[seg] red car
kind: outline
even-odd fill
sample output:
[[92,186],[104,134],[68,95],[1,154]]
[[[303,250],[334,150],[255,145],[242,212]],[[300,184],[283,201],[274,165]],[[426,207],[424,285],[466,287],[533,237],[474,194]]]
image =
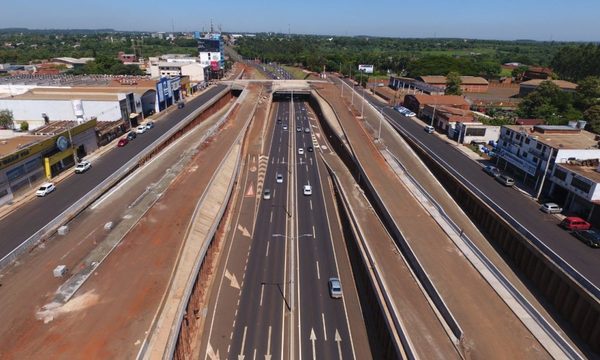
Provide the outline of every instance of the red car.
[[129,142],[127,138],[121,138],[118,142],[117,146],[119,147],[123,147],[129,143],[127,142]]
[[578,217],[566,217],[560,224],[560,226],[567,230],[571,231],[578,230],[588,230],[591,228],[591,224],[584,220]]

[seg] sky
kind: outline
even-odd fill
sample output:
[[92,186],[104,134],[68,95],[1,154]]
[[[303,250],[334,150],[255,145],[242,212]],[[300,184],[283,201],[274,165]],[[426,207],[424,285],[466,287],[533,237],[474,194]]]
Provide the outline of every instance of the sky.
[[346,36],[363,35],[408,38],[426,38],[439,37],[510,40],[523,39],[565,41],[600,41],[600,0],[370,0],[306,0],[300,1],[246,0],[210,1],[175,0],[102,0],[98,1],[48,0],[29,0],[22,3],[18,1],[8,1],[0,7],[0,28],[19,27],[34,29],[105,29],[145,31],[209,31],[211,22],[225,32],[290,32],[294,34],[310,34]]

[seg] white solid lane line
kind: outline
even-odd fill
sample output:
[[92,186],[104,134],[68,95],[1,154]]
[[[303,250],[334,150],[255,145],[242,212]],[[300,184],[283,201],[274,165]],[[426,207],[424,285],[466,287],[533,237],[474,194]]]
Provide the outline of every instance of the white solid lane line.
[[270,242],[268,239],[267,244],[267,245],[265,257],[268,257],[269,253],[269,250]]
[[242,342],[239,357],[243,356],[244,352],[245,343],[247,330],[247,326],[245,326],[244,329]]
[[319,263],[317,260],[316,262],[317,278],[320,279],[320,274]]
[[327,341],[327,335],[325,322],[324,313],[320,314],[322,315],[323,331],[324,335],[324,341]]

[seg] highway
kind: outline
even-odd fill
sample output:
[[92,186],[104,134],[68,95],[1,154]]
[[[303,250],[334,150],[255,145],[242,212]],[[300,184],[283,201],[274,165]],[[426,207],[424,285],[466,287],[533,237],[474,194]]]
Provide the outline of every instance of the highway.
[[491,205],[503,210],[498,213],[508,221],[516,225],[520,225],[531,234],[523,234],[529,238],[536,237],[591,283],[593,292],[598,296],[600,285],[600,273],[597,269],[598,265],[598,254],[568,233],[557,226],[559,221],[555,216],[542,213],[538,204],[514,189],[504,187],[482,171],[482,165],[468,158],[453,146],[433,135],[426,133],[423,129],[424,125],[406,117],[369,95],[365,91],[365,98],[374,106],[382,111],[395,128],[415,139],[425,150],[442,164],[448,171],[461,180],[466,187],[478,194]]
[[109,151],[93,164],[92,170],[80,175],[68,177],[58,185],[54,192],[43,198],[37,198],[24,204],[8,215],[0,220],[0,259],[5,256],[74,203],[80,199],[101,182],[127,162],[130,158],[148,146],[169,129],[181,121],[197,108],[223,90],[225,86],[220,85],[210,89],[187,103],[186,107],[179,109],[175,109],[156,122],[154,128],[139,136],[124,147],[116,148],[116,141],[106,146],[114,146],[115,148]]

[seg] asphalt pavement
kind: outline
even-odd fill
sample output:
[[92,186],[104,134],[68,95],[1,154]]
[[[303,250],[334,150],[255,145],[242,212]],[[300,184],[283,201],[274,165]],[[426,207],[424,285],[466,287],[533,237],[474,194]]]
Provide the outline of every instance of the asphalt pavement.
[[20,207],[0,220],[0,258],[6,256],[23,242],[85,195],[101,182],[116,171],[132,157],[148,146],[169,129],[176,125],[197,108],[223,90],[225,86],[220,85],[210,89],[203,94],[188,102],[186,107],[174,111],[165,115],[160,121],[156,122],[154,128],[139,136],[124,147],[118,149],[115,142],[115,149],[109,151],[99,160],[95,161],[91,170],[80,176],[69,177],[57,185],[57,190],[43,198],[36,198]]

